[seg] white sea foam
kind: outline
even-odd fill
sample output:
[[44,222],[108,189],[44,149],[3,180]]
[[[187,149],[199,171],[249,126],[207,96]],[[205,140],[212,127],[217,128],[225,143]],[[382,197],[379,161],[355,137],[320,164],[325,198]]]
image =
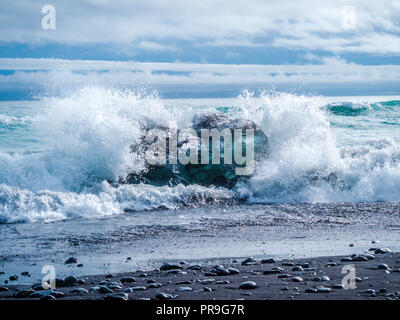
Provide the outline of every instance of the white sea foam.
[[237,185],[237,191],[250,202],[329,202],[352,201],[400,201],[400,150],[397,144],[391,139],[371,140],[361,147],[355,146],[339,147],[336,141],[334,133],[327,118],[323,100],[318,97],[297,96],[285,93],[262,95],[257,99],[247,96],[241,98],[245,115],[259,123],[269,138],[271,156],[260,164],[254,177],[248,183]]
[[124,213],[131,211],[150,210],[160,208],[174,209],[181,206],[195,206],[229,203],[240,198],[250,203],[285,202],[389,201],[400,201],[400,152],[397,143],[390,139],[379,139],[356,145],[338,146],[335,133],[328,120],[329,116],[324,98],[280,93],[272,93],[255,96],[246,92],[234,101],[234,108],[229,111],[232,116],[247,118],[256,122],[269,138],[269,156],[258,163],[255,174],[247,181],[242,181],[232,190],[194,185],[185,186],[118,185],[107,181],[115,181],[131,172],[139,172],[145,168],[142,156],[130,151],[131,144],[141,138],[143,126],[167,126],[169,121],[178,120],[178,126],[187,126],[195,114],[214,111],[216,106],[211,104],[201,107],[182,105],[171,105],[153,94],[98,87],[85,87],[63,98],[44,98],[41,102],[42,107],[32,123],[38,135],[47,141],[43,152],[30,154],[0,152],[0,222],[7,223],[26,221],[47,221],[77,217],[99,217]]
[[12,125],[16,125],[23,124],[27,123],[31,121],[31,117],[28,116],[24,117],[19,117],[11,116],[4,114],[0,114],[0,125],[7,125],[5,126]]

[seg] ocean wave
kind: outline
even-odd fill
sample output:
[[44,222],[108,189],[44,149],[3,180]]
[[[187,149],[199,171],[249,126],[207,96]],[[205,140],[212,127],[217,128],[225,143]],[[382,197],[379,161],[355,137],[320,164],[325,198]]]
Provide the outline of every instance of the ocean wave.
[[0,114],[0,125],[7,126],[23,125],[27,123],[32,121],[32,118],[28,116],[26,117],[19,117],[11,116],[4,114]]
[[330,112],[335,115],[344,116],[356,116],[364,114],[369,111],[373,109],[370,103],[364,102],[360,103],[350,102],[341,102],[339,103],[331,103],[326,106],[326,109]]
[[245,92],[235,100],[235,107],[219,110],[229,116],[254,121],[268,137],[269,154],[257,162],[254,174],[247,179],[240,180],[232,189],[179,184],[175,185],[118,184],[119,179],[133,173],[139,174],[147,169],[142,155],[131,150],[132,143],[140,143],[144,127],[155,126],[168,126],[170,121],[176,121],[179,127],[189,127],[196,115],[219,111],[212,105],[200,108],[168,104],[155,94],[134,91],[96,87],[85,87],[63,98],[42,98],[43,108],[33,124],[43,137],[50,139],[45,151],[33,154],[0,152],[0,222],[7,223],[26,221],[48,221],[78,217],[100,217],[135,211],[236,203],[241,202],[253,203],[393,201],[398,202],[400,198],[400,150],[395,141],[388,139],[377,139],[355,146],[339,146],[331,126],[325,100],[320,97],[278,93],[263,93],[257,96]]
[[78,217],[91,218],[98,218],[131,212],[164,209],[192,208],[207,205],[228,205],[237,202],[232,191],[222,188],[208,188],[196,185],[188,186],[178,185],[174,187],[163,186],[157,187],[142,184],[136,185],[125,185],[113,186],[103,180],[97,193],[85,192],[60,192],[45,190],[34,192],[24,189],[9,186],[4,184],[0,184],[0,223],[36,222],[41,221],[46,222]]
[[323,108],[334,115],[341,116],[356,116],[368,114],[369,111],[385,111],[395,109],[400,106],[400,100],[390,100],[392,101],[372,102],[365,102],[367,101],[361,102],[337,102],[329,103]]

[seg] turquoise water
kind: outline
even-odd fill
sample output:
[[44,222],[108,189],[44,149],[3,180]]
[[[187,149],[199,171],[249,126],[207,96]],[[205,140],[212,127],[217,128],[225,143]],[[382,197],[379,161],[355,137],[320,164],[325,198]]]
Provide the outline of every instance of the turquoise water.
[[[305,203],[366,202],[384,201],[400,202],[400,97],[338,97],[304,96],[285,93],[263,94],[256,96],[247,93],[231,99],[163,99],[159,97],[142,95],[134,92],[108,88],[86,87],[64,97],[44,97],[38,100],[24,101],[0,101],[0,223],[39,221],[50,221],[77,217],[94,218],[162,208],[172,209],[238,203]],[[179,127],[189,127],[194,116],[205,112],[223,112],[231,117],[249,119],[258,124],[269,138],[271,154],[257,164],[254,176],[237,184],[232,190],[194,185],[162,186],[118,184],[114,183],[131,172],[144,171],[143,158],[130,151],[130,145],[141,137],[143,125],[165,125],[170,121],[177,120]]]

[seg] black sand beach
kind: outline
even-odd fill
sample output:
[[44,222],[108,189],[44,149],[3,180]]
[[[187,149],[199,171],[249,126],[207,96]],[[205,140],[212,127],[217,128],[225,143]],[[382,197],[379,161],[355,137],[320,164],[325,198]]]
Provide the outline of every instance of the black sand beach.
[[[162,265],[156,270],[139,270],[122,274],[94,275],[76,278],[71,276],[64,279],[57,279],[58,287],[54,290],[43,290],[40,284],[29,286],[13,285],[11,281],[0,286],[0,299],[22,299],[37,300],[41,299],[88,300],[197,300],[257,299],[262,300],[345,300],[349,299],[388,300],[400,300],[400,253],[393,253],[383,248],[372,248],[368,253],[350,256],[319,257],[310,259],[275,261],[271,259],[255,259],[249,258],[242,261],[232,261],[219,265],[190,265],[182,261]],[[354,266],[354,289],[345,287],[350,284],[348,270]],[[342,281],[346,275],[348,280]]]

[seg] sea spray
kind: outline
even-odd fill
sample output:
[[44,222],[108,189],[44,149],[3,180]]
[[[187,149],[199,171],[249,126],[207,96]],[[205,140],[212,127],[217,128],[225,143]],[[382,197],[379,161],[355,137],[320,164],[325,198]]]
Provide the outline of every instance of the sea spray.
[[[348,115],[335,115],[325,97],[296,95],[285,93],[263,93],[259,95],[244,94],[235,99],[225,100],[164,100],[155,94],[119,89],[87,86],[62,97],[43,98],[39,101],[22,103],[31,109],[23,127],[13,128],[21,117],[14,114],[4,122],[4,141],[15,141],[15,149],[10,151],[11,143],[0,148],[0,222],[7,223],[29,221],[50,221],[77,217],[94,218],[136,211],[231,204],[240,202],[253,203],[394,201],[400,201],[400,160],[399,141],[392,127],[398,126],[399,104],[396,100],[370,102],[366,110]],[[196,184],[178,185],[119,184],[117,179],[133,172],[142,172],[145,168],[142,155],[131,151],[131,146],[142,135],[144,127],[165,126],[171,121],[176,121],[179,128],[191,127],[196,116],[221,112],[232,119],[240,118],[253,121],[268,136],[268,157],[257,160],[253,176],[236,184],[232,190],[223,187],[201,186]],[[342,102],[351,101],[347,96]],[[19,147],[22,140],[25,147]]]

